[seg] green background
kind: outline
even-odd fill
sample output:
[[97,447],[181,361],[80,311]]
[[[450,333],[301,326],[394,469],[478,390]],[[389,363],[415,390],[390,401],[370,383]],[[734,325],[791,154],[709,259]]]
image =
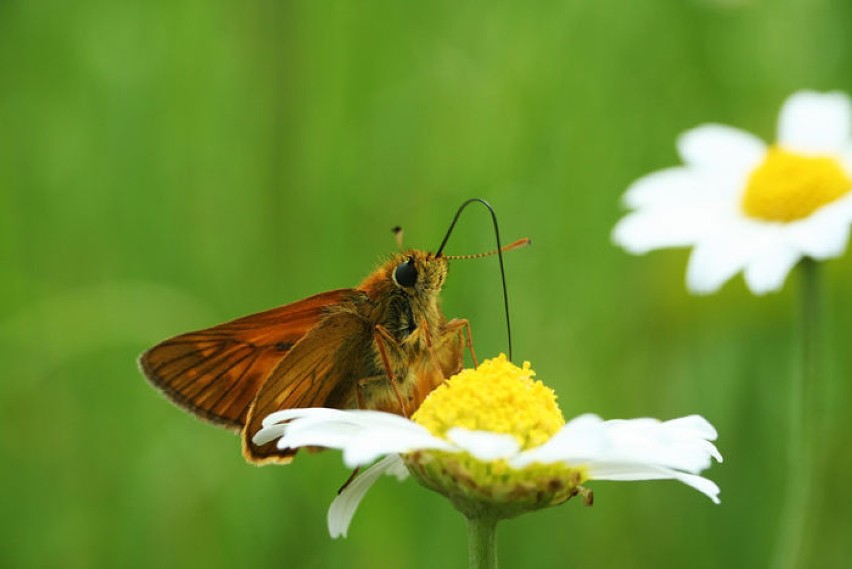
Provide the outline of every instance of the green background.
[[[717,426],[725,462],[707,472],[722,488],[720,507],[677,482],[593,482],[594,508],[576,501],[501,524],[498,543],[502,567],[763,567],[770,556],[785,483],[790,380],[795,370],[796,277],[791,275],[782,293],[754,298],[738,277],[710,298],[690,296],[684,288],[685,250],[631,257],[610,243],[609,231],[622,214],[618,200],[630,181],[676,162],[676,134],[707,120],[733,124],[771,140],[779,106],[797,88],[852,90],[852,4],[843,0],[515,2],[173,1],[59,3],[5,0],[0,6],[0,567],[461,567],[467,562],[464,520],[445,501],[412,483],[383,479],[365,499],[345,540],[331,541],[325,529],[325,508],[348,473],[336,452],[300,457],[293,466],[256,468],[242,462],[237,437],[187,416],[159,396],[136,371],[139,352],[166,337],[334,288],[355,285],[395,246],[388,228],[403,225],[408,246],[435,249],[460,202],[477,195],[494,203],[506,241],[528,235],[534,246],[506,256],[517,360],[530,359],[540,378],[556,390],[566,416],[593,411],[607,418],[703,414]],[[812,567],[848,567],[852,521],[850,430],[852,279],[848,256],[825,264],[828,369],[833,380],[822,415],[828,427],[813,506],[819,513],[808,554]],[[446,314],[470,318],[480,357],[507,349],[496,259],[454,263],[443,297]],[[483,251],[494,243],[486,213],[470,209],[448,247],[450,254]]]

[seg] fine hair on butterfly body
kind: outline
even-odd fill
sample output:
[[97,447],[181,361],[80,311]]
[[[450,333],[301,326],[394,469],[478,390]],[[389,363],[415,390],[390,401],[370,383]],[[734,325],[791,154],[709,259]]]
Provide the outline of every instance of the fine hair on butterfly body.
[[[413,249],[393,254],[355,288],[329,291],[277,308],[169,339],[144,352],[139,360],[141,370],[150,382],[174,403],[201,418],[242,432],[244,458],[253,464],[289,463],[296,451],[277,448],[274,442],[252,441],[267,414],[287,408],[324,407],[344,409],[373,409],[409,416],[436,386],[462,369],[465,342],[476,364],[468,320],[446,318],[439,307],[439,294],[445,284],[450,258],[466,258],[442,255],[443,248],[461,211],[470,203],[479,202],[489,208],[496,226],[496,218],[488,202],[475,198],[462,204],[437,254]],[[502,249],[497,235],[497,254],[529,243],[522,239]]]

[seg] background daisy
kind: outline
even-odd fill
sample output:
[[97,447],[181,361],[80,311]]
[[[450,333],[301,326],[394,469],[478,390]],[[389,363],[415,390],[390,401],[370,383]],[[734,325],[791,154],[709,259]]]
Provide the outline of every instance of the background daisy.
[[624,203],[633,210],[614,227],[613,240],[632,253],[644,253],[654,249],[670,247],[692,247],[687,273],[687,287],[697,293],[713,293],[741,270],[749,287],[756,295],[780,289],[791,268],[804,256],[819,260],[840,256],[845,251],[852,222],[852,109],[846,94],[803,91],[791,95],[783,105],[778,122],[778,142],[769,146],[747,132],[732,127],[713,124],[700,126],[681,135],[676,146],[685,165],[657,172],[637,180],[625,193]]

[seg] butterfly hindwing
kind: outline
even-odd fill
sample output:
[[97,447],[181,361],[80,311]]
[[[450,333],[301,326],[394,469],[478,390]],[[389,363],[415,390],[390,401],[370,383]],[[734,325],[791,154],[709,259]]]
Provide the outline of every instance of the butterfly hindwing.
[[279,451],[272,442],[258,447],[250,439],[261,429],[263,419],[269,414],[282,409],[317,407],[343,408],[352,406],[357,382],[365,377],[377,375],[372,358],[361,358],[359,354],[372,354],[372,327],[369,321],[355,311],[341,311],[327,317],[301,340],[274,369],[260,390],[250,409],[243,435],[243,449],[246,459],[253,463],[289,462],[294,452],[289,450]]

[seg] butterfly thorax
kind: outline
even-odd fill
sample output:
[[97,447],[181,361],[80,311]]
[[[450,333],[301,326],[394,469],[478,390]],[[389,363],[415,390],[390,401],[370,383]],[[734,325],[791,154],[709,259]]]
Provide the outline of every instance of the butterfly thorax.
[[[411,375],[412,364],[427,357],[430,344],[435,346],[446,320],[439,306],[439,294],[446,279],[447,269],[447,260],[422,251],[413,250],[395,255],[363,282],[358,288],[366,293],[371,302],[364,309],[364,315],[373,327],[379,327],[391,337],[395,345],[389,345],[386,351],[395,375],[400,383],[405,384]],[[378,348],[375,352],[377,363],[384,366]],[[390,344],[389,338],[382,338],[386,343]]]

